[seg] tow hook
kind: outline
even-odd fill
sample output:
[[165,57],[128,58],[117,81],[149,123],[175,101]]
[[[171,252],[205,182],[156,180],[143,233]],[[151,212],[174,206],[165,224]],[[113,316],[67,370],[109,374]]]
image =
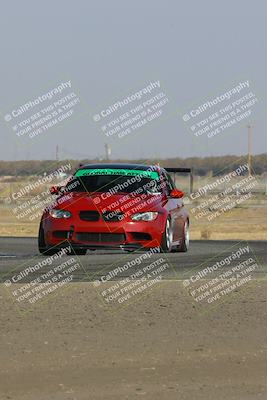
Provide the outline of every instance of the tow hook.
[[74,225],[71,225],[70,228],[69,233],[68,231],[67,237],[68,239],[72,239],[72,238],[74,231]]

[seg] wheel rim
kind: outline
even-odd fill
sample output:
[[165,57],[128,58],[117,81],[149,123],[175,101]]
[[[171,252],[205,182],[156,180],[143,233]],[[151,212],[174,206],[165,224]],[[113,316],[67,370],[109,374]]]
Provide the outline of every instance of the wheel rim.
[[172,233],[170,221],[168,218],[166,225],[165,235],[166,237],[166,246],[168,250],[171,248],[172,238]]
[[189,248],[190,236],[188,223],[185,223],[184,232],[184,236],[185,244],[186,248]]

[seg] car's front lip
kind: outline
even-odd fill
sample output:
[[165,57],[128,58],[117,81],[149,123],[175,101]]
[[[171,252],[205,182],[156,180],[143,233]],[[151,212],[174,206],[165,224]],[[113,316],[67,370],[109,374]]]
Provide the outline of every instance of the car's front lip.
[[[133,251],[137,250],[141,250],[145,248],[145,246],[140,243],[134,243],[114,244],[110,243],[102,244],[92,244],[94,243],[88,244],[76,242],[70,242],[70,244],[73,250],[78,249],[99,250],[103,249],[116,250],[129,250]],[[66,243],[66,247],[69,246],[69,243]],[[152,244],[151,243],[151,247],[158,247],[156,246],[152,246]]]

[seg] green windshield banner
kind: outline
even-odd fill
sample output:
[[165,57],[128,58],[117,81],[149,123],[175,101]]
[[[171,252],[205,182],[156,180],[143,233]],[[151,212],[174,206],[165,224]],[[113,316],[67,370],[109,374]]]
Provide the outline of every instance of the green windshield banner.
[[120,176],[138,176],[151,179],[158,180],[159,176],[158,172],[154,171],[146,170],[124,169],[79,169],[75,174],[76,177],[85,176],[103,175]]

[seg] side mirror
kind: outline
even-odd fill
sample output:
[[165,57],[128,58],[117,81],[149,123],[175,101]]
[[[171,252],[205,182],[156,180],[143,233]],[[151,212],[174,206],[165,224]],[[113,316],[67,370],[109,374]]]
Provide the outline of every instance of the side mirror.
[[50,193],[53,195],[58,195],[60,192],[61,187],[59,186],[52,186],[50,189]]
[[170,193],[170,197],[173,198],[180,198],[184,197],[184,192],[177,189],[173,189]]

